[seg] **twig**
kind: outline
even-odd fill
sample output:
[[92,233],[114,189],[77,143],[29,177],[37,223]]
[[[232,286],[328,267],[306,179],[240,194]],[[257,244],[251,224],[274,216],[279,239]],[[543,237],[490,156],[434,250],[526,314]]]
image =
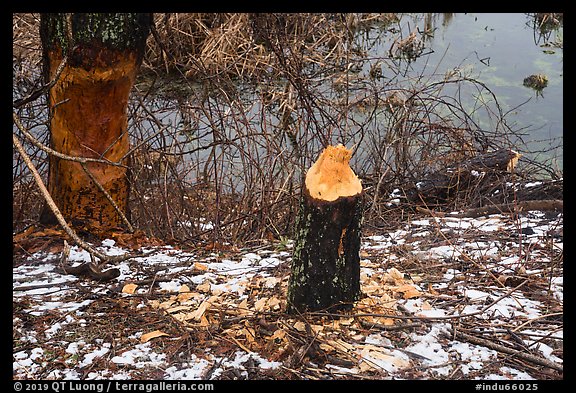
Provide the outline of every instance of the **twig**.
[[454,336],[459,339],[467,341],[473,344],[484,346],[491,349],[517,357],[535,364],[554,369],[563,373],[563,366],[541,357],[504,346],[485,339],[480,338],[454,329]]
[[368,329],[376,328],[377,329],[389,331],[407,329],[424,326],[422,323],[408,323],[397,325],[396,324],[392,325],[386,325],[378,323],[369,322],[360,320],[360,325],[365,328]]
[[563,312],[555,312],[557,313],[552,313],[543,315],[533,318],[530,319],[526,321],[517,327],[512,330],[512,332],[516,332],[522,328],[523,327],[531,323],[536,320],[546,318],[552,316],[559,316],[563,315]]
[[[27,291],[46,288],[55,287],[61,287],[67,284],[70,284],[76,282],[74,281],[66,281],[64,282],[59,282],[42,284],[32,285],[27,285],[16,287],[15,287],[11,290],[15,291]],[[65,288],[60,288],[60,290],[67,289]]]
[[114,162],[106,159],[102,159],[87,157],[81,157],[71,156],[61,153],[46,146],[40,142],[31,134],[30,134],[22,124],[17,114],[13,111],[13,120],[20,132],[34,145],[48,154],[53,155],[61,159],[81,163],[88,163],[90,162],[122,167],[127,168],[129,167],[118,162]]
[[28,96],[17,100],[13,102],[13,108],[19,108],[28,103],[37,99],[42,94],[50,89],[55,85],[59,78],[66,65],[69,57],[65,55],[58,67],[56,71],[55,76],[50,82],[42,86],[38,89],[29,94]]
[[123,213],[112,197],[104,188],[101,184],[89,170],[86,163],[81,163],[82,168],[96,186],[103,194],[111,204],[127,227],[130,233],[134,233],[134,229],[129,221]]
[[116,256],[107,256],[100,252],[78,237],[74,230],[68,225],[43,182],[39,173],[27,154],[17,136],[13,132],[13,143],[19,153],[22,157],[27,166],[31,172],[38,187],[52,212],[65,232],[82,248],[89,252],[92,257],[96,257],[100,259],[100,263],[85,263],[77,267],[65,267],[64,272],[79,275],[87,275],[98,280],[107,280],[112,275],[116,274],[116,269],[111,269],[107,271],[100,271],[101,267],[108,263],[121,261],[142,255],[126,253],[127,254]]

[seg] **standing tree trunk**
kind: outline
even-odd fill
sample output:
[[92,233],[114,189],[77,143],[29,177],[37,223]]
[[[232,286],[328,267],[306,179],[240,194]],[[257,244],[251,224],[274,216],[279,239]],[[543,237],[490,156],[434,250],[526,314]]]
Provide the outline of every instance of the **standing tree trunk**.
[[[67,57],[67,62],[56,82],[49,91],[50,123],[50,143],[54,150],[72,156],[105,159],[117,164],[129,152],[129,138],[127,130],[127,108],[129,95],[144,54],[146,40],[152,24],[152,14],[121,14],[80,13],[76,14],[42,14],[40,32],[43,49],[44,71],[47,82],[55,79],[61,62]],[[112,228],[123,227],[119,209],[126,216],[129,190],[126,167],[97,163],[87,163],[86,168],[115,202],[114,206],[85,171],[79,163],[50,156],[48,183],[48,190],[64,217],[75,226],[96,233],[104,233]],[[55,223],[55,218],[49,209],[45,206],[40,219],[42,223],[49,224]]]
[[350,309],[360,295],[360,242],[362,214],[362,187],[360,181],[349,166],[351,152],[341,145],[327,147],[307,173],[296,228],[296,235],[288,293],[288,304],[287,311],[292,313],[306,311]]

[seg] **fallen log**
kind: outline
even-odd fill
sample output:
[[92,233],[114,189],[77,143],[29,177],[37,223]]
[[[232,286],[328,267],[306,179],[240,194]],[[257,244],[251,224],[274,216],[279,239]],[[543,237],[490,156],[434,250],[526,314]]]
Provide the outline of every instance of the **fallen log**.
[[425,178],[418,181],[407,192],[408,199],[412,201],[424,201],[439,200],[444,201],[448,199],[456,193],[470,187],[471,184],[477,184],[487,177],[487,173],[493,173],[512,172],[518,161],[521,155],[511,149],[501,149],[494,152],[486,153],[470,159],[451,165],[444,169],[432,173]]
[[563,200],[563,179],[556,180],[545,180],[521,184],[514,188],[514,192],[515,198],[521,201],[536,200]]
[[288,291],[288,313],[294,313],[308,311],[349,309],[360,296],[360,238],[362,215],[362,184],[349,166],[349,162],[352,152],[341,145],[327,147],[308,171],[302,193],[299,214],[297,219],[295,242]]
[[475,345],[480,345],[511,356],[542,366],[556,370],[563,373],[563,366],[545,358],[521,351],[481,338],[468,334],[458,330],[454,330],[451,334],[457,339],[462,341],[471,343]]

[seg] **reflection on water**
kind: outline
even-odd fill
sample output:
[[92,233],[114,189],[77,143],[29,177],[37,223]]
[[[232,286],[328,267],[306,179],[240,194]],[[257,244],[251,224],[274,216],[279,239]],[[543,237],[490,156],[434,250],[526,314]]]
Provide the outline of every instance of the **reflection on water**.
[[[539,22],[531,15],[518,13],[470,13],[468,14],[416,14],[404,15],[398,25],[401,31],[408,32],[416,28],[421,32],[428,54],[417,59],[409,64],[407,75],[423,75],[451,70],[460,70],[484,83],[493,91],[504,111],[510,113],[507,119],[513,129],[525,129],[526,141],[532,141],[535,148],[539,145],[538,141],[553,138],[561,138],[563,133],[563,29],[561,25],[556,29],[541,31]],[[544,90],[539,92],[523,86],[523,79],[536,74],[547,75],[548,85]],[[374,48],[374,52],[387,50],[388,42],[383,42]],[[535,29],[533,23],[538,24]]]
[[[487,132],[503,133],[499,117],[505,115],[507,126],[514,131],[520,130],[522,138],[533,152],[559,146],[549,154],[556,155],[561,166],[563,122],[563,69],[562,28],[542,31],[543,23],[526,14],[477,14],[427,13],[401,15],[398,21],[386,26],[376,23],[356,31],[352,50],[362,54],[345,66],[346,71],[308,81],[333,105],[319,106],[311,111],[314,118],[304,118],[301,113],[286,111],[298,103],[297,92],[291,91],[292,99],[268,103],[269,97],[282,92],[289,83],[280,80],[277,86],[239,87],[241,93],[238,99],[225,102],[195,94],[171,102],[150,94],[144,103],[155,116],[155,121],[132,115],[130,131],[136,144],[174,155],[185,153],[192,162],[205,163],[194,170],[194,178],[208,177],[212,169],[208,159],[227,154],[220,164],[222,169],[230,169],[247,157],[273,162],[275,158],[264,155],[273,143],[274,150],[299,163],[298,168],[307,168],[309,159],[326,143],[360,144],[355,157],[356,165],[367,172],[390,157],[384,156],[371,160],[365,156],[382,153],[368,143],[374,137],[374,145],[379,142],[378,138],[398,120],[398,108],[402,108],[416,88],[425,92],[429,101],[435,93],[457,97],[470,116],[461,122],[463,127],[474,126]],[[430,85],[452,78],[471,78],[483,84],[445,85],[441,91],[423,91]],[[523,85],[526,76],[544,74],[549,82],[543,90],[536,91]],[[239,177],[251,176],[238,169]],[[324,117],[325,123],[318,124],[316,118]],[[340,124],[329,123],[332,118],[337,118]],[[433,107],[440,112],[452,109]],[[339,112],[338,105],[347,108]],[[373,92],[383,93],[375,98]],[[191,87],[201,91],[201,86]],[[173,132],[163,132],[167,127]]]

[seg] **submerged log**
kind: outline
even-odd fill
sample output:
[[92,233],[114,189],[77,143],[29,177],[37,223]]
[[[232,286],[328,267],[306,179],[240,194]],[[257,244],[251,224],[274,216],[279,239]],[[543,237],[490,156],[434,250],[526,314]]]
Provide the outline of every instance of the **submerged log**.
[[308,311],[349,309],[360,296],[360,241],[362,214],[362,184],[349,166],[349,162],[352,152],[341,145],[327,147],[308,171],[306,177],[301,198],[300,209],[296,225],[296,236],[288,292],[288,312],[292,313]]
[[407,192],[408,198],[413,201],[447,200],[454,194],[467,188],[472,184],[476,184],[480,180],[487,177],[486,173],[512,172],[516,165],[521,155],[511,149],[501,149],[494,152],[486,153],[473,158],[457,163],[439,171],[432,173],[425,178],[415,183],[415,187]]

